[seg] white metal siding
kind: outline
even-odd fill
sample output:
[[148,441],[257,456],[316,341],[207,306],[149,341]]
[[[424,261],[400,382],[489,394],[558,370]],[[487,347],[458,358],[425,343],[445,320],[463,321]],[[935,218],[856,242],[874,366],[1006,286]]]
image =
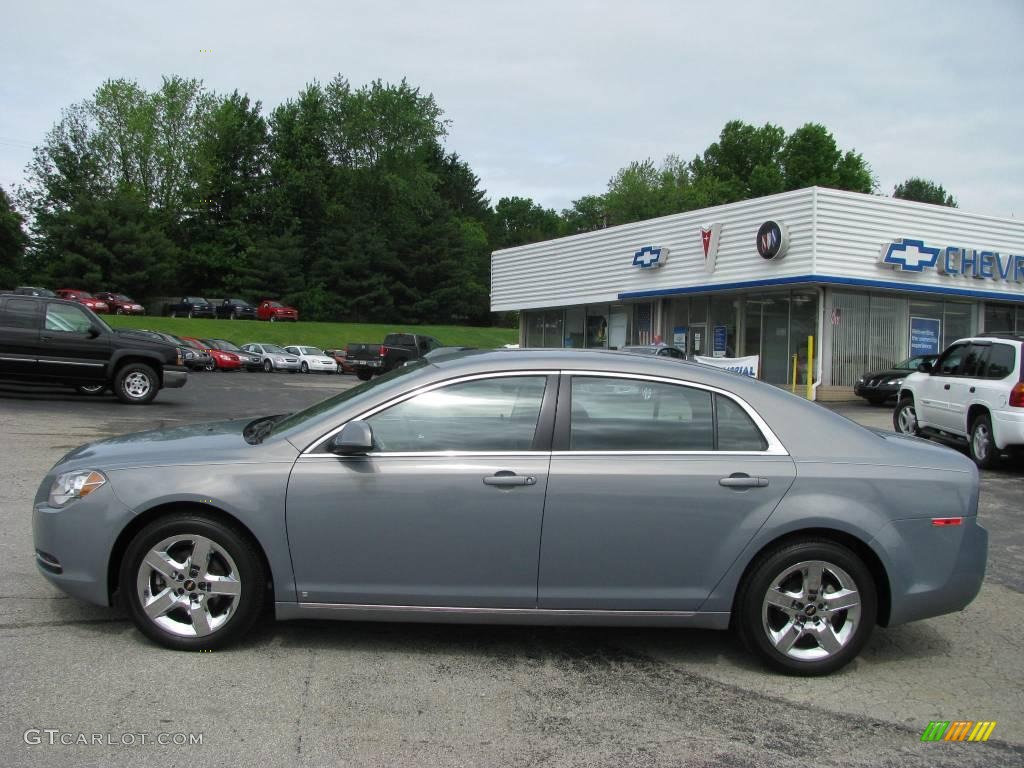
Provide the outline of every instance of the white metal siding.
[[1024,298],[1024,284],[1005,281],[943,275],[935,269],[926,269],[920,274],[881,266],[877,259],[883,244],[902,238],[922,239],[928,246],[944,248],[950,246],[996,251],[1003,255],[1024,253],[1024,222],[979,215],[945,207],[819,188],[817,192],[817,212],[815,272],[820,275],[901,283],[933,287],[1002,293],[1010,297]]
[[[813,188],[645,221],[496,252],[492,255],[491,304],[493,311],[564,306],[615,301],[621,293],[703,286],[804,275],[812,272],[813,238]],[[763,222],[772,218],[787,225],[790,238],[788,253],[776,262],[765,262],[756,251],[756,232]],[[701,227],[720,222],[722,227],[715,273],[705,274]],[[646,244],[670,249],[667,265],[656,269],[642,269],[632,266],[633,254]]]

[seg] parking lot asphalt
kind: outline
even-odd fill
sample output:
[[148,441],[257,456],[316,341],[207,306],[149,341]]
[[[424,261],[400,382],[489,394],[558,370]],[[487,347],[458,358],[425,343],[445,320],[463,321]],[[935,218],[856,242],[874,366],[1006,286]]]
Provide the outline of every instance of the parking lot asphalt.
[[[109,397],[85,398],[67,392],[0,386],[0,523],[5,534],[0,540],[0,763],[7,765],[149,765],[165,763],[300,765],[601,766],[643,765],[988,766],[1024,765],[1024,664],[1020,631],[1024,621],[1024,465],[983,473],[980,516],[991,535],[989,570],[980,596],[962,613],[877,631],[859,659],[830,678],[798,679],[767,672],[728,633],[641,629],[492,627],[263,621],[252,637],[239,646],[208,654],[173,653],[145,641],[120,611],[87,605],[62,595],[36,572],[31,539],[30,502],[43,473],[67,450],[82,443],[139,429],[296,410],[355,383],[354,377],[207,373],[192,376],[185,389],[164,391],[150,407],[125,407]],[[922,743],[919,736],[930,720],[997,720],[989,743]],[[868,426],[890,428],[890,410],[847,404],[834,409]],[[44,729],[103,736],[100,744],[50,745]],[[202,733],[198,746],[141,744],[161,733]],[[28,728],[43,731],[38,744],[25,743]]]

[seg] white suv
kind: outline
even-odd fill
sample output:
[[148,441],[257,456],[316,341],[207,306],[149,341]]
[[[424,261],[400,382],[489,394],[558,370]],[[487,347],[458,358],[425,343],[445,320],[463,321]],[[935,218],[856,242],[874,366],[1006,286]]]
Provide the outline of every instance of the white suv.
[[966,439],[971,459],[981,468],[990,468],[997,462],[1002,451],[1024,448],[1024,366],[1022,362],[1024,335],[989,334],[958,340],[947,348],[931,366],[922,365],[917,372],[905,377],[898,395],[898,404],[893,416],[894,429],[899,432],[914,435]]

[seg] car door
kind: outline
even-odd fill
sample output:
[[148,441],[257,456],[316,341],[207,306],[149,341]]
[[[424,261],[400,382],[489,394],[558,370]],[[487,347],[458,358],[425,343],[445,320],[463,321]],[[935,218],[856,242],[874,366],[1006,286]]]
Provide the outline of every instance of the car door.
[[39,348],[39,374],[46,378],[79,382],[105,381],[107,365],[110,357],[110,338],[97,325],[90,314],[83,308],[66,303],[50,302],[45,305]]
[[972,342],[966,346],[959,366],[954,376],[947,377],[944,387],[946,406],[943,418],[945,425],[943,429],[961,435],[967,436],[967,414],[970,404],[976,400],[977,385],[983,374],[990,345],[990,342]]
[[951,421],[949,414],[949,394],[968,348],[968,342],[960,342],[952,345],[943,352],[935,362],[929,375],[916,386],[915,404],[918,420],[922,425],[944,430],[949,428]]
[[30,379],[38,375],[38,351],[42,302],[29,298],[9,297],[0,301],[0,376],[21,379]]
[[759,416],[728,394],[695,384],[685,385],[673,380],[620,374],[574,374],[561,384],[545,512],[539,572],[539,607],[552,609],[696,611],[789,489],[796,474],[793,461]]
[[289,481],[287,501],[287,530],[300,602],[498,608],[536,608],[537,562],[550,454],[550,434],[558,377],[545,371],[475,376],[428,387],[362,415],[373,432],[375,450],[363,456],[340,456],[327,452],[327,438],[298,458]]

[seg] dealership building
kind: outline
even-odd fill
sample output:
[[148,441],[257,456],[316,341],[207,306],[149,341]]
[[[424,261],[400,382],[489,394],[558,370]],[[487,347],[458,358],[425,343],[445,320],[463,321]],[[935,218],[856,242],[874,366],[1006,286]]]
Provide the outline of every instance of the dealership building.
[[882,369],[911,356],[937,352],[957,338],[983,332],[1024,332],[1024,223],[915,202],[815,187],[654,219],[494,252],[491,267],[491,309],[520,312],[520,346],[530,347],[614,348],[663,341],[693,356],[725,363],[734,358],[757,358],[757,378],[823,399],[848,397],[857,379],[866,371]]

